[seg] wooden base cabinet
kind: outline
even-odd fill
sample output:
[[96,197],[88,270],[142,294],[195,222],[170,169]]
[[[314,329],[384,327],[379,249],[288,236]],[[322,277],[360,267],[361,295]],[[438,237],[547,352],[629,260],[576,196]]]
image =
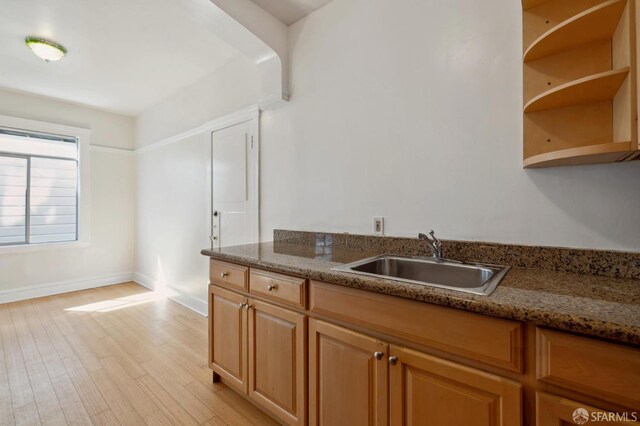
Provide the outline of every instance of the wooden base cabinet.
[[390,346],[389,368],[390,422],[391,426],[412,425],[445,426],[446,425],[509,426],[522,424],[521,384],[509,380],[408,349]]
[[307,337],[305,316],[270,304],[249,299],[249,316],[249,397],[287,424],[296,425],[304,425],[306,420],[306,343]]
[[388,345],[373,338],[321,321],[310,319],[309,327],[309,424],[313,426],[354,425],[387,425]]
[[[640,349],[522,323],[402,299],[278,274],[212,260],[211,284],[209,288],[209,363],[214,372],[214,380],[219,378],[284,424],[322,426],[361,426],[454,426],[565,426],[574,424],[574,415],[588,411],[589,424],[630,424],[639,416]],[[626,414],[601,423],[596,414]],[[584,399],[597,409],[580,402]]]
[[215,287],[210,285],[209,300],[209,308],[210,328],[209,363],[214,372],[224,379],[228,385],[243,393],[247,393],[248,389],[247,348],[247,316],[245,308],[247,304],[247,298],[232,292]]
[[522,424],[521,385],[516,382],[412,350],[387,344],[368,336],[320,321],[310,319],[309,363],[310,385],[310,425],[415,425],[436,426],[459,425],[496,426],[514,426]]
[[209,305],[210,329],[210,366],[227,384],[251,399],[285,424],[296,425],[306,425],[306,361],[306,347],[307,341],[306,316],[240,295],[214,286],[210,286]]

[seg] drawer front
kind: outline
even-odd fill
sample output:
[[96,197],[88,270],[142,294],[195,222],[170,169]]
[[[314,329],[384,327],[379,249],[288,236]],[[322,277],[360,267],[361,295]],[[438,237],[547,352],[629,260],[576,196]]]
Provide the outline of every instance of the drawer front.
[[306,280],[252,268],[250,275],[250,293],[262,296],[269,299],[298,307],[305,308]]
[[216,284],[238,290],[248,290],[248,268],[246,267],[216,260],[211,260],[210,267],[210,282]]
[[551,426],[566,425],[585,424],[589,425],[593,424],[607,426],[617,426],[638,424],[634,422],[633,413],[619,413],[621,417],[619,421],[613,420],[597,421],[598,418],[607,419],[603,416],[610,413],[605,410],[589,406],[583,403],[563,398],[548,394],[538,392],[536,395],[536,412],[537,426]]
[[412,342],[444,351],[512,371],[521,372],[523,355],[523,325],[515,321],[505,320],[446,307],[319,282],[312,281],[310,285],[310,311],[314,313],[370,329]]
[[577,336],[561,332],[539,328],[536,332],[537,338],[537,378],[541,381],[570,389],[605,400],[635,408],[640,408],[640,349],[633,348],[584,337]]

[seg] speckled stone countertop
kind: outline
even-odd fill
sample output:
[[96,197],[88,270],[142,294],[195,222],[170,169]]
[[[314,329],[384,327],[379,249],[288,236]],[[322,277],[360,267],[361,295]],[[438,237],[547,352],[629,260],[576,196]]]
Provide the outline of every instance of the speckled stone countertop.
[[534,324],[640,346],[640,281],[636,279],[591,275],[529,268],[513,267],[495,291],[489,297],[412,284],[333,271],[333,267],[376,255],[380,252],[344,247],[326,247],[307,244],[276,241],[272,242],[231,247],[214,250],[203,250],[202,254],[214,258],[283,273],[374,292],[500,317],[533,323]]

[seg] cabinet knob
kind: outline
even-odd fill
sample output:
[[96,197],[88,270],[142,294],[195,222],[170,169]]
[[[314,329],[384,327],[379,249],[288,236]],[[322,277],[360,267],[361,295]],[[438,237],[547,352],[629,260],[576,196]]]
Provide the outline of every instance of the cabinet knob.
[[247,310],[252,308],[253,306],[249,304],[245,304],[244,308],[247,309]]
[[220,275],[221,278],[224,278],[229,276],[229,273],[227,272],[222,272]]
[[376,360],[381,360],[383,357],[383,352],[377,351],[375,353],[374,351],[374,356]]
[[277,284],[269,284],[267,287],[268,291],[272,291],[276,289],[277,289]]
[[398,358],[396,356],[392,356],[388,358],[388,361],[390,365],[396,365],[398,361]]
[[246,304],[244,303],[240,303],[239,306],[240,309],[242,309],[246,307]]

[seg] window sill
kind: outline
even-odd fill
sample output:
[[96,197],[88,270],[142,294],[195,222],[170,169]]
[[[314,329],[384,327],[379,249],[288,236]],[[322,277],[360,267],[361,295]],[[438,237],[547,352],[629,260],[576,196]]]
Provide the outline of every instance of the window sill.
[[18,245],[0,246],[0,255],[4,254],[23,253],[57,250],[84,248],[89,247],[89,242],[83,241],[73,241],[69,242],[47,243]]

